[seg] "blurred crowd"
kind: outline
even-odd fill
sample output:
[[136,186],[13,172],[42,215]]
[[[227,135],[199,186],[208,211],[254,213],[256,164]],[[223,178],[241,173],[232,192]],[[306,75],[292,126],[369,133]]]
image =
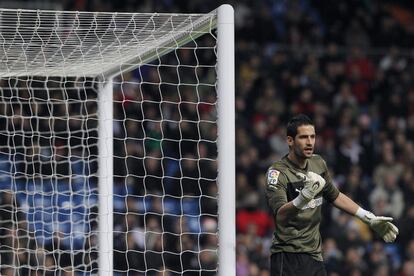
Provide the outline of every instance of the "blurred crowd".
[[[338,211],[327,204],[323,206],[324,217],[321,226],[324,260],[329,275],[414,275],[414,53],[411,49],[414,43],[414,10],[409,1],[336,1],[334,5],[327,5],[322,1],[234,1],[236,16],[236,159],[237,276],[269,275],[269,252],[274,222],[264,197],[265,173],[270,164],[286,154],[285,123],[294,114],[305,113],[314,120],[317,133],[316,150],[327,162],[335,185],[366,209],[372,210],[376,215],[392,216],[401,233],[394,244],[386,244],[357,219]],[[214,276],[217,263],[217,235],[215,168],[216,149],[213,142],[216,138],[212,107],[215,99],[204,95],[202,112],[193,106],[197,101],[191,87],[182,92],[184,96],[168,94],[170,98],[162,98],[172,104],[164,106],[165,114],[151,103],[159,101],[158,87],[147,87],[143,99],[136,98],[127,85],[115,89],[122,90],[124,98],[117,98],[115,133],[115,151],[120,159],[115,161],[115,179],[120,187],[132,187],[130,193],[119,191],[119,197],[126,205],[115,205],[115,242],[116,268],[120,273],[128,269],[139,270],[167,266],[170,271],[184,271],[189,275],[201,269]],[[206,12],[218,7],[215,1],[139,1],[79,1],[65,1],[66,9],[91,10],[156,12]],[[173,124],[178,114],[189,122],[180,133]],[[187,213],[182,200],[177,211],[177,197],[187,198],[190,207]],[[201,195],[202,200],[197,202],[199,209],[193,214],[192,199]],[[147,71],[147,83],[157,83],[157,76]],[[190,123],[202,116],[206,125],[198,127]],[[155,122],[161,117],[168,118],[169,124],[161,126]],[[182,144],[163,145],[178,138],[184,139]],[[142,123],[141,115],[154,118],[154,122]],[[127,75],[122,78],[132,83],[137,76]],[[137,185],[143,175],[150,175],[141,186]],[[135,106],[140,100],[147,100],[147,106]],[[149,215],[141,215],[148,203]],[[200,214],[202,222],[191,221]],[[188,104],[182,106],[175,105],[182,100]],[[150,201],[143,201],[143,195],[149,195]],[[209,61],[212,57],[207,53],[203,59]],[[159,135],[169,138],[162,143]],[[171,194],[166,202],[165,192]],[[210,82],[205,71],[206,84]],[[138,116],[127,119],[132,113]],[[184,182],[176,182],[183,176]],[[148,230],[150,235],[142,236]]]
[[[276,1],[269,5],[263,4],[253,11],[261,17],[264,32],[239,32],[237,55],[238,66],[236,99],[237,117],[237,275],[268,275],[268,247],[271,241],[272,217],[268,212],[263,193],[265,178],[263,173],[270,164],[288,152],[285,140],[285,123],[293,114],[302,113],[309,115],[314,121],[317,133],[316,150],[327,162],[335,183],[341,191],[347,194],[361,205],[379,215],[392,216],[400,229],[400,234],[395,244],[384,244],[358,220],[327,205],[323,207],[324,216],[321,226],[324,259],[329,275],[414,275],[413,242],[414,218],[413,193],[414,177],[413,173],[414,133],[414,93],[413,84],[414,54],[410,49],[412,42],[411,21],[402,19],[414,16],[408,7],[387,3],[341,1],[329,7],[309,1]],[[252,11],[247,9],[247,19]]]

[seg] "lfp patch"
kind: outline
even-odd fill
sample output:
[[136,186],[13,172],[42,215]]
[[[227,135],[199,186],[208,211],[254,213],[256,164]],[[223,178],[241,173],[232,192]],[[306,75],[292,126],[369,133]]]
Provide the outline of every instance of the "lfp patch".
[[268,184],[274,185],[277,184],[278,177],[280,173],[279,171],[272,169],[268,171]]

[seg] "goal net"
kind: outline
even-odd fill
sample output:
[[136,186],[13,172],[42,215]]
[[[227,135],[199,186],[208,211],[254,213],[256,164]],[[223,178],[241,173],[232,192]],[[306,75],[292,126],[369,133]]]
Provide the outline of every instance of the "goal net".
[[228,273],[234,274],[234,154],[234,91],[232,11],[228,5],[206,14],[159,14],[43,11],[0,9],[0,275],[212,275]]

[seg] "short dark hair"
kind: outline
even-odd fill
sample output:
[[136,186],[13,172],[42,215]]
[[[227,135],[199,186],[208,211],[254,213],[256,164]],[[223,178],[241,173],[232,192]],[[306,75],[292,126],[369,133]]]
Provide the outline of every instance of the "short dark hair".
[[313,127],[313,123],[312,121],[307,115],[303,114],[298,114],[290,119],[287,125],[287,136],[290,136],[294,138],[297,134],[297,130],[299,126],[306,125],[312,125]]

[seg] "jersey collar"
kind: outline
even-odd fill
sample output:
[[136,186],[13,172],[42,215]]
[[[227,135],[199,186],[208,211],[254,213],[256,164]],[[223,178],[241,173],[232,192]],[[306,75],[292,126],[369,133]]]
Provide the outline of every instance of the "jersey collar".
[[308,171],[308,167],[309,163],[307,159],[306,162],[305,168],[301,168],[295,163],[289,159],[287,154],[282,158],[286,160],[289,165],[290,166],[294,168],[296,170],[298,170],[306,172]]

